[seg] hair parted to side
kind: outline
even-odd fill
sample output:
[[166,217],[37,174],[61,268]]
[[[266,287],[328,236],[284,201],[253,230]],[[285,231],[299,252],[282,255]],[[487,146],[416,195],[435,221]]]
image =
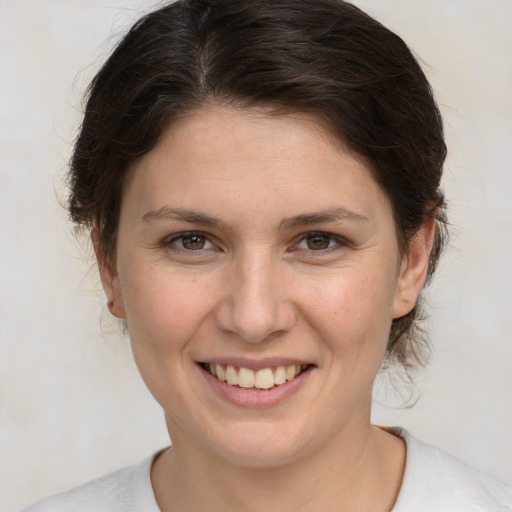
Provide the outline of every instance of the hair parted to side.
[[[173,119],[211,103],[225,104],[239,108],[263,107],[278,115],[289,112],[312,112],[321,117],[334,134],[364,158],[371,173],[392,203],[398,241],[402,256],[407,253],[408,242],[428,217],[436,218],[436,234],[427,279],[432,277],[446,238],[445,205],[440,183],[446,152],[441,117],[428,82],[421,68],[402,39],[350,3],[338,0],[178,0],[145,16],[136,23],[118,45],[89,86],[83,122],[70,163],[70,216],[78,226],[89,227],[95,222],[101,229],[101,252],[106,260],[115,265],[115,251],[123,182],[126,171],[135,161],[154,147],[164,129]],[[393,321],[385,364],[398,363],[407,371],[422,364],[427,342],[417,324],[421,303],[409,313]]]

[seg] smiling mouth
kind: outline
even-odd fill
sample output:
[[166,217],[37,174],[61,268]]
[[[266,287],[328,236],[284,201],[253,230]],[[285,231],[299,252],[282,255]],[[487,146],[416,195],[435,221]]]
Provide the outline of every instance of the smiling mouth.
[[225,382],[229,385],[248,389],[252,388],[256,389],[267,390],[286,383],[294,379],[305,371],[309,369],[312,365],[292,365],[263,368],[255,371],[248,368],[210,363],[199,363],[202,368],[220,381]]

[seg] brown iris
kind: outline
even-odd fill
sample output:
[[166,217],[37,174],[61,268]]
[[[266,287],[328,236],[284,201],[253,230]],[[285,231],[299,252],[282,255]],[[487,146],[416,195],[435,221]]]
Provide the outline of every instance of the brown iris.
[[191,234],[186,234],[182,236],[182,244],[185,249],[192,250],[200,250],[204,248],[206,241],[206,236],[196,233],[189,233]]
[[328,248],[330,243],[330,236],[326,234],[320,233],[316,233],[314,234],[309,234],[306,238],[307,247],[311,250],[323,250]]

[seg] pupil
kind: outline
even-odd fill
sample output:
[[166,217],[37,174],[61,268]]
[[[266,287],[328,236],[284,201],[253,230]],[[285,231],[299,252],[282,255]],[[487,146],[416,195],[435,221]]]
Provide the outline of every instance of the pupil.
[[316,250],[320,250],[328,248],[329,244],[329,237],[326,235],[313,235],[309,237],[308,236],[307,240],[308,248]]
[[183,237],[183,246],[187,249],[201,249],[204,247],[205,243],[204,236],[196,234],[190,234],[192,235],[187,235]]

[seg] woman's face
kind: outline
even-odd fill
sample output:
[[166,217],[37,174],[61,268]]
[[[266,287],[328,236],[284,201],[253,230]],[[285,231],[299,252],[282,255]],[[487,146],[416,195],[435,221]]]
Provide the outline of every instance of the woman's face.
[[272,117],[256,111],[243,111],[211,106],[176,121],[165,130],[158,144],[131,169],[124,187],[118,237],[115,272],[102,265],[102,276],[113,314],[127,318],[135,359],[147,386],[164,409],[173,445],[248,466],[276,466],[365,431],[369,424],[372,384],[384,354],[392,319],[410,311],[423,282],[428,246],[409,261],[400,262],[390,202],[357,157],[333,139],[312,114]]

